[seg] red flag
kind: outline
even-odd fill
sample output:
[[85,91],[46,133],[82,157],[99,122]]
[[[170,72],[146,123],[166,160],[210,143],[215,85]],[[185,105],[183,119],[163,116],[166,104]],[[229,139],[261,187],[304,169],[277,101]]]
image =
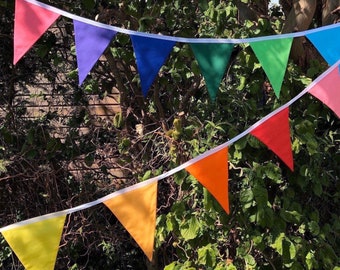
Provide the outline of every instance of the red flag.
[[289,109],[288,107],[274,115],[269,118],[255,128],[250,133],[261,141],[279,157],[293,172],[293,156],[292,152],[290,136],[289,117]]
[[46,9],[42,7],[30,3],[23,0],[16,0],[15,11],[14,36],[14,56],[13,63],[16,64],[21,58],[34,44],[40,37],[54,22],[60,15]]
[[340,76],[337,64],[336,66],[333,67],[333,70],[324,77],[309,90],[309,93],[320,100],[321,101],[331,109],[333,110],[336,115],[340,118],[340,88],[339,90],[340,82]]
[[194,163],[185,169],[198,180],[215,198],[229,215],[229,209],[228,186],[228,148],[226,147],[217,152],[206,157]]

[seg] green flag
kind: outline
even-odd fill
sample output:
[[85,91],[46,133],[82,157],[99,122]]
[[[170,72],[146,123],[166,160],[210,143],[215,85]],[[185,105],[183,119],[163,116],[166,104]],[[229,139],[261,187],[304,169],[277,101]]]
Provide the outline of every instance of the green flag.
[[221,81],[223,77],[225,70],[230,58],[233,48],[233,44],[223,43],[192,43],[190,45],[197,60],[202,73],[211,99],[214,101]]
[[286,69],[293,38],[286,38],[282,39],[276,39],[260,41],[250,43],[250,45],[261,64],[272,86],[277,97],[279,97],[282,84]]

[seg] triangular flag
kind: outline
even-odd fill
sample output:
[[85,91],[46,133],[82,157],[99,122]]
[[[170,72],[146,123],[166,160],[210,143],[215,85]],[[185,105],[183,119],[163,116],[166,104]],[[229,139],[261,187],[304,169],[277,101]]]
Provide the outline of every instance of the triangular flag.
[[54,22],[60,15],[44,8],[30,3],[23,0],[16,0],[15,11],[14,34],[14,54],[13,63],[16,64],[21,58],[34,44],[40,37]]
[[228,185],[228,149],[226,146],[217,152],[206,157],[186,167],[186,170],[200,182],[214,197],[220,204],[225,211],[229,214],[229,208]]
[[332,71],[329,73],[323,78],[313,86],[311,88],[308,92],[317,98],[330,108],[332,110],[333,110],[336,115],[340,118],[340,76],[339,71],[337,66],[334,66]]
[[307,37],[313,44],[327,62],[330,65],[332,65],[340,59],[340,27],[335,27],[337,28],[333,28],[316,32],[311,33],[306,35]]
[[261,64],[272,86],[277,97],[279,97],[283,80],[285,74],[293,38],[284,38],[282,39],[276,39],[260,41],[255,42],[251,42],[250,45]]
[[156,222],[157,191],[157,181],[135,189],[129,190],[129,188],[121,190],[121,194],[106,201],[104,203],[118,219],[134,239],[144,252],[149,260],[152,261],[153,253]]
[[261,141],[279,157],[293,172],[293,156],[292,152],[290,136],[289,117],[289,109],[288,107],[274,115],[269,118],[255,128],[250,133]]
[[43,220],[33,223],[16,227],[2,232],[2,234],[23,265],[28,270],[53,270],[55,265],[61,237],[66,215],[56,217]]
[[176,42],[160,39],[150,38],[141,36],[131,35],[131,38],[136,58],[137,66],[140,77],[141,84],[143,95],[146,96],[150,87],[157,75],[160,69],[168,57],[174,46]]
[[190,45],[197,60],[200,68],[205,80],[206,84],[210,97],[213,101],[216,99],[216,95],[227,65],[229,61],[233,48],[233,44],[225,43],[192,43]]
[[75,40],[77,60],[79,81],[79,85],[81,85],[85,78],[109,44],[117,32],[109,29],[103,28],[82,22],[75,20],[74,21]]

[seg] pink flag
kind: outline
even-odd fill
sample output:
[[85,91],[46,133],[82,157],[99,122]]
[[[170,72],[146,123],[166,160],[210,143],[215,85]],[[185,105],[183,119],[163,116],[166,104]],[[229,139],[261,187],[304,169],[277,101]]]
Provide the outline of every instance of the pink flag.
[[293,171],[293,156],[292,152],[290,136],[289,117],[289,108],[287,107],[263,122],[254,129],[250,133],[261,141],[265,144]]
[[311,88],[308,92],[317,98],[330,108],[340,119],[340,87],[339,89],[340,83],[340,76],[338,68],[338,65],[334,65],[333,70],[325,76],[318,82],[313,86]]
[[14,56],[13,63],[16,64],[23,56],[34,44],[40,37],[54,22],[60,15],[46,9],[42,7],[30,3],[23,0],[16,0],[15,11],[14,36]]

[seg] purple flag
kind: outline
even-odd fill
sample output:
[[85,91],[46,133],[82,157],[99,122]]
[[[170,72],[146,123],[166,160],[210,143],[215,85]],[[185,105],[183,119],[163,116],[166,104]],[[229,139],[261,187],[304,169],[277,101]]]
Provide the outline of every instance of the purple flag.
[[151,86],[161,67],[164,63],[172,50],[176,42],[165,40],[146,37],[138,36],[131,35],[131,39],[136,57],[137,66],[140,77],[141,84],[143,95],[146,96],[150,87]]
[[74,23],[75,39],[77,60],[79,81],[80,86],[90,71],[109,44],[117,32],[104,28],[103,28],[75,20],[72,22]]

